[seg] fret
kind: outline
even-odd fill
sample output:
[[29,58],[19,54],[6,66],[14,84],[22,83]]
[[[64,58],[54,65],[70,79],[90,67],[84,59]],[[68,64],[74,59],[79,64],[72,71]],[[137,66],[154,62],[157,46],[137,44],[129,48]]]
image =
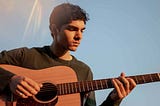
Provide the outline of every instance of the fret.
[[81,85],[80,87],[80,82],[76,83],[78,84],[79,91],[82,92]]
[[92,90],[96,90],[95,80],[94,80],[91,82]]
[[137,80],[137,76],[135,76],[137,84],[139,83],[138,78]]
[[97,91],[98,89],[98,87],[97,80],[95,80],[95,84]]
[[89,82],[91,83],[91,87],[93,91],[94,90],[93,83],[94,82]]
[[114,87],[111,80],[113,79],[108,79],[107,84],[108,84],[108,88],[113,88]]
[[88,87],[89,87],[88,91],[92,91],[93,90],[92,87],[93,89],[91,82],[92,81],[87,81]]
[[106,88],[106,85],[105,80],[101,80],[103,88],[102,89]]
[[108,84],[106,79],[105,78],[104,82],[105,80],[106,88],[108,88]]
[[87,80],[85,83],[84,81],[85,87],[85,91],[89,91],[89,87],[88,82]]
[[137,76],[134,76],[132,77],[136,83],[137,85],[139,82],[137,78]]
[[66,95],[67,93],[67,86],[65,82],[64,84],[64,91]]
[[160,81],[160,73],[156,73],[159,79]]
[[71,93],[70,88],[70,83],[67,83],[68,93],[69,95]]
[[78,81],[76,84],[77,92],[80,92],[80,86],[78,85],[80,85]]
[[70,92],[73,93],[73,85],[74,84],[70,83]]
[[142,78],[145,84],[146,81],[143,75]]
[[101,88],[103,89],[103,87],[102,80],[98,80],[100,81]]
[[64,88],[63,84],[61,84],[62,88],[62,94],[64,94]]
[[69,83],[69,87],[70,93],[73,93],[72,89],[73,83]]
[[139,79],[140,84],[141,84],[145,83],[144,79],[142,78],[145,78],[141,75],[140,74]]
[[100,88],[100,84],[98,79],[97,81],[97,85],[98,89]]
[[151,74],[149,74],[151,80],[153,83],[153,80]]
[[156,81],[160,81],[160,79],[158,75],[157,74],[157,73],[153,74],[152,75],[154,82]]
[[61,84],[58,84],[57,86],[59,90],[59,94],[62,94]]
[[72,86],[72,92],[77,92],[77,87],[76,83],[73,83]]
[[59,85],[61,89],[60,91],[61,93],[59,94],[64,94],[63,91],[63,87],[62,86],[64,85],[60,84]]
[[77,82],[78,93],[79,92],[81,92],[80,82]]
[[68,83],[64,84],[66,85],[66,89],[64,90],[66,90],[66,94],[69,94],[69,90]]
[[99,84],[99,89],[103,89],[102,88],[101,80],[98,80]]
[[66,83],[64,83],[64,94],[67,94],[67,90]]
[[87,91],[89,91],[89,86],[87,81],[86,83]]
[[143,75],[145,79],[145,83],[147,83],[151,81],[151,79],[149,75]]
[[85,85],[83,81],[82,83],[82,88],[84,92],[85,90]]
[[142,84],[146,82],[145,78],[143,77],[145,76],[139,75],[133,77],[136,79],[136,83],[138,84]]

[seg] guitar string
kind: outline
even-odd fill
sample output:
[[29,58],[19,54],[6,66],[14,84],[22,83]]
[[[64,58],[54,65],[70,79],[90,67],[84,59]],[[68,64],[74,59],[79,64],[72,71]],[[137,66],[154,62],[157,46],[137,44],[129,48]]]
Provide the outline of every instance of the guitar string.
[[[100,81],[102,81],[106,83],[108,81],[106,80],[111,80],[109,79],[103,79],[103,80],[86,81],[82,82],[84,81],[80,82],[68,83],[57,84],[57,85],[52,84],[52,87],[51,84],[45,84],[45,87],[42,87],[40,91],[41,92],[49,91],[53,91],[53,88],[57,89],[58,90],[59,90],[59,86],[62,85],[66,84],[66,86],[60,88],[66,91],[67,90],[72,90],[68,92],[75,92],[89,90],[87,91],[94,90],[94,88],[99,89],[101,88],[102,90],[105,86],[105,88],[108,88],[108,85],[105,85],[105,84]],[[139,83],[139,81],[143,80],[143,83],[157,81],[159,81],[160,79],[157,80],[154,75],[155,75],[155,74],[145,74],[147,75],[132,76],[131,77],[137,82],[135,83]],[[149,81],[148,77],[144,78],[146,77],[144,76],[149,76],[150,80]],[[156,73],[157,76],[158,74],[158,78],[159,78],[159,74]],[[88,86],[91,85],[91,88]],[[73,90],[74,87],[76,90]],[[99,81],[101,82],[99,83],[98,81]],[[141,81],[140,83],[142,83]],[[73,86],[74,85],[76,86]]]

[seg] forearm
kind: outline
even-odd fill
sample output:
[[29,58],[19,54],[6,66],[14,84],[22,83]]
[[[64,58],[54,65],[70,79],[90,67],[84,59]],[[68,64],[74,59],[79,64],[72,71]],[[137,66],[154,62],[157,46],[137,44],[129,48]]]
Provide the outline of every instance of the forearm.
[[11,78],[14,74],[1,68],[0,69],[0,94],[3,93],[4,89],[6,88],[9,83]]
[[114,101],[109,98],[108,98],[99,106],[120,106],[121,100],[117,101]]
[[122,100],[118,100],[116,101],[112,100],[110,95],[112,94],[110,93],[106,100],[99,106],[120,106],[120,104]]

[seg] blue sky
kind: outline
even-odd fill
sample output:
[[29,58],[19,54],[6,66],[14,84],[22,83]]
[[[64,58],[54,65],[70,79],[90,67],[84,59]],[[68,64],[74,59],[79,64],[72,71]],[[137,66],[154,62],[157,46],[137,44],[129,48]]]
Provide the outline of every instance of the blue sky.
[[[160,72],[160,11],[160,0],[8,0],[0,0],[0,44],[1,46],[0,51],[5,50],[9,50],[11,49],[25,46],[30,47],[37,46],[50,45],[52,40],[49,29],[48,25],[48,21],[49,15],[53,8],[60,3],[68,1],[72,3],[80,5],[84,9],[89,13],[90,19],[87,24],[82,43],[76,53],[71,53],[81,60],[87,63],[92,69],[94,75],[94,79],[98,79],[116,77],[122,72],[124,72],[128,75],[133,75],[151,73]],[[153,83],[141,85],[138,85],[131,94],[124,99],[121,106],[159,106],[160,91],[159,93],[160,85],[159,81],[157,83]],[[105,89],[107,90],[96,91],[96,95],[97,103],[99,104],[105,99],[108,94],[112,89]]]

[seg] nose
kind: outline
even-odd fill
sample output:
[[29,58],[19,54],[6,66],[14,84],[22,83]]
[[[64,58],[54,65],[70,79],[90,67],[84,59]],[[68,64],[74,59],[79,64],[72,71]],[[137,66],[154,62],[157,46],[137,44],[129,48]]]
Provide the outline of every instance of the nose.
[[77,30],[74,38],[76,40],[81,40],[82,38],[82,31],[78,30],[78,32]]

